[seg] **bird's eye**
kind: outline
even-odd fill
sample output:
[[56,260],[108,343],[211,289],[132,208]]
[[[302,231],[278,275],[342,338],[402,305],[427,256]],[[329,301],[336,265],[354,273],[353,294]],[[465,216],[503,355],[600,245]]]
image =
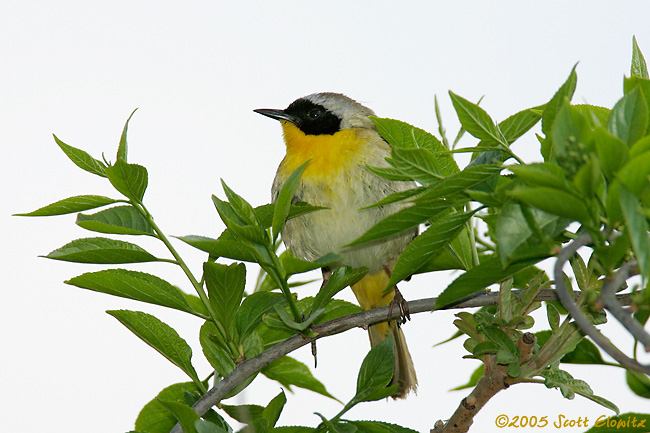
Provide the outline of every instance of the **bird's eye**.
[[318,118],[323,114],[323,110],[322,110],[318,108],[314,108],[307,113],[308,118],[311,120],[317,119]]

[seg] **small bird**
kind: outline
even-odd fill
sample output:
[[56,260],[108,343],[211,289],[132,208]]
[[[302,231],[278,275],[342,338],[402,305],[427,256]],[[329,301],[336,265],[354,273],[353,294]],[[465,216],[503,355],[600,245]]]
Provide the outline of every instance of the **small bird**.
[[[394,300],[401,301],[400,309],[405,304],[396,287],[384,293],[397,258],[417,233],[417,228],[378,241],[351,247],[344,247],[387,216],[401,209],[405,205],[396,203],[364,209],[393,193],[413,188],[415,182],[387,180],[371,172],[366,166],[389,167],[386,159],[391,153],[390,145],[381,137],[370,117],[375,115],[373,111],[345,95],[336,93],[315,93],[296,100],[285,109],[258,109],[253,111],[281,122],[286,148],[286,155],[278,168],[272,188],[272,198],[275,203],[282,187],[291,173],[305,162],[310,160],[295,191],[294,200],[328,208],[287,220],[281,235],[284,243],[294,256],[313,261],[329,253],[336,253],[342,258],[340,265],[368,268],[368,273],[351,287],[362,309],[366,310],[394,304]],[[373,325],[368,328],[371,346],[379,344],[391,333],[394,338],[394,374],[391,384],[398,384],[395,398],[403,398],[417,387],[416,374],[403,332],[394,320]],[[324,285],[331,274],[331,269],[323,268]]]

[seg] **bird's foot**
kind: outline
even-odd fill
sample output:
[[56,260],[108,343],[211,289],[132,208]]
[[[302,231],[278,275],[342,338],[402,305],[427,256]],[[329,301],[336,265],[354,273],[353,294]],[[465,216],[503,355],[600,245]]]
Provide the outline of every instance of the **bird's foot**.
[[392,316],[393,309],[396,305],[399,309],[400,315],[397,319],[398,326],[407,322],[406,321],[410,320],[410,315],[407,301],[406,301],[396,286],[394,289],[394,297],[389,306],[389,316]]

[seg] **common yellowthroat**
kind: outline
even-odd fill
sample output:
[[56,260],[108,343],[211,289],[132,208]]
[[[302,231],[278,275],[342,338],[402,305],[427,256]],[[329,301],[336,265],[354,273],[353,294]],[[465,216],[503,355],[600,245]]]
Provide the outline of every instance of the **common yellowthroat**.
[[[397,257],[417,234],[417,228],[379,241],[352,247],[343,247],[356,239],[381,220],[403,207],[399,203],[364,209],[393,193],[413,188],[415,182],[387,180],[371,172],[366,166],[387,167],[386,157],[390,156],[390,146],[380,135],[369,116],[374,116],[373,111],[345,95],[334,93],[316,93],[296,100],[285,109],[257,109],[257,113],[279,120],[282,126],[287,154],[278,168],[272,189],[273,202],[277,199],[280,190],[290,174],[306,161],[311,160],[304,171],[295,193],[294,200],[328,208],[288,220],[282,232],[282,240],[294,255],[305,260],[315,260],[329,253],[339,254],[342,258],[341,265],[368,268],[368,273],[351,287],[363,310],[391,305],[395,296],[395,288],[384,293]],[[369,326],[370,345],[375,346],[385,339],[390,332],[394,338],[394,376],[392,382],[398,384],[396,397],[404,398],[409,391],[417,389],[417,381],[412,359],[408,350],[403,332],[394,320]],[[324,279],[328,278],[332,271],[323,269]]]

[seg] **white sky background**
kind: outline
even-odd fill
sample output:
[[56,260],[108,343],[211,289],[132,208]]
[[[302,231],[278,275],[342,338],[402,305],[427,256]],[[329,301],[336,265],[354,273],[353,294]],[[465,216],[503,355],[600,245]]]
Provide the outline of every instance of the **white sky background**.
[[[296,98],[318,91],[341,91],[373,108],[379,116],[397,118],[435,132],[434,95],[438,95],[449,135],[453,138],[459,126],[447,94],[449,89],[474,102],[485,95],[481,104],[497,122],[518,111],[548,101],[579,60],[576,101],[611,107],[622,94],[622,79],[629,71],[632,34],[650,59],[650,6],[645,1],[504,2],[322,2],[167,2],[5,1],[0,4],[0,135],[3,151],[0,257],[4,286],[0,293],[2,352],[0,359],[0,412],[5,432],[123,432],[132,429],[139,410],[165,386],[190,379],[103,311],[122,308],[148,311],[173,326],[193,347],[195,365],[202,377],[210,371],[198,344],[199,321],[181,313],[63,285],[64,280],[99,268],[37,258],[76,238],[96,236],[74,225],[74,216],[34,219],[10,217],[76,194],[118,195],[105,180],[77,169],[57,147],[50,134],[99,158],[114,159],[121,128],[133,108],[140,108],[131,121],[129,161],[147,166],[150,184],[144,200],[161,227],[170,235],[199,234],[216,237],[223,229],[209,195],[222,195],[219,178],[256,206],[269,202],[271,180],[284,153],[279,124],[252,112],[256,108],[284,108]],[[420,392],[405,402],[384,401],[362,404],[347,414],[349,419],[380,419],[427,432],[438,419],[449,417],[465,393],[446,391],[465,382],[478,363],[462,359],[461,340],[434,349],[431,345],[453,334],[452,313],[418,314],[404,327],[420,378]],[[476,431],[497,431],[493,421],[498,414],[597,418],[609,411],[581,397],[569,401],[540,385],[518,385],[496,396],[475,420]],[[369,347],[364,330],[319,341],[319,366],[315,373],[335,396],[346,402],[354,393],[358,368]],[[570,373],[591,383],[596,393],[617,402],[622,411],[647,411],[648,403],[627,391],[623,372],[612,367],[565,367]],[[299,389],[289,399],[278,425],[318,425],[317,410],[330,418],[340,410],[340,404]],[[438,295],[451,280],[448,274],[418,277],[401,288],[408,300]],[[266,403],[281,390],[278,383],[259,377],[242,396],[227,403]],[[190,291],[180,270],[168,265],[146,264],[128,267],[154,273]],[[537,141],[530,133],[513,148],[529,160],[537,159]],[[204,256],[177,243],[197,274]],[[166,252],[150,239],[122,239],[138,242],[157,255]],[[308,347],[293,354],[312,366]],[[316,285],[300,290],[301,296],[315,293]],[[543,316],[538,316],[539,329],[547,326]],[[256,268],[248,267],[252,281]],[[475,142],[467,135],[465,146]],[[347,290],[341,296],[353,300]]]

